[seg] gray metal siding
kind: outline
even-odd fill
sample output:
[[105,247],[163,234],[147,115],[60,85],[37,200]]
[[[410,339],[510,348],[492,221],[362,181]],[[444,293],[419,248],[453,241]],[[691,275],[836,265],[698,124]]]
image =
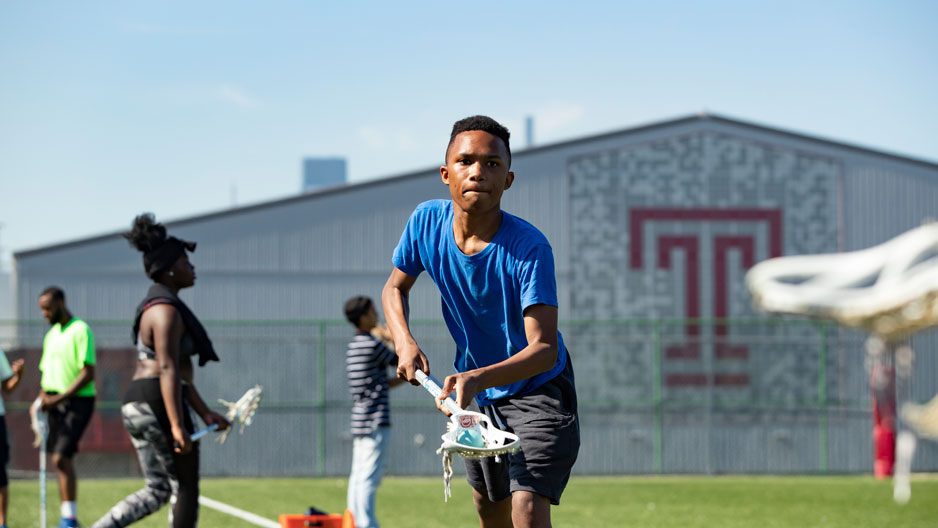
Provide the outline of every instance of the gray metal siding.
[[903,167],[897,163],[878,160],[849,158],[846,170],[844,186],[844,238],[847,250],[861,249],[881,243],[907,230],[917,226],[927,219],[938,220],[938,171],[928,171],[913,167]]

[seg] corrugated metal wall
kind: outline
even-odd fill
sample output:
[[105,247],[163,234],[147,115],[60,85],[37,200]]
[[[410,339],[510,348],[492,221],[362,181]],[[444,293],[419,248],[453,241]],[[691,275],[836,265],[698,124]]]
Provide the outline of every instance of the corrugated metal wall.
[[919,225],[926,219],[938,220],[938,171],[911,167],[903,167],[897,163],[869,160],[852,160],[847,164],[844,191],[844,238],[847,250],[859,249],[881,243],[908,229]]

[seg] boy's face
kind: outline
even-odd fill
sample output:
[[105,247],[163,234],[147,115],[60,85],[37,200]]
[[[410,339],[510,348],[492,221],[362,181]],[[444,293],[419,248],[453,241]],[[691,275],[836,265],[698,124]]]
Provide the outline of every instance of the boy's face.
[[504,191],[511,186],[514,176],[513,172],[509,171],[507,149],[501,139],[487,132],[476,130],[458,134],[447,151],[446,165],[440,168],[442,182],[448,186],[454,205],[465,212],[474,214],[488,212],[500,209],[500,199]]
[[376,310],[374,306],[375,305],[371,305],[366,313],[361,316],[359,324],[359,328],[369,331],[377,326],[378,318]]

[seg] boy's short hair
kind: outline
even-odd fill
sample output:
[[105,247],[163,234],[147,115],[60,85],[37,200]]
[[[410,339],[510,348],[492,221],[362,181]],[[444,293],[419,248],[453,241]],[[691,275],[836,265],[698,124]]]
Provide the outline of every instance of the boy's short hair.
[[454,123],[451,133],[450,139],[445,152],[445,159],[457,135],[464,132],[479,130],[489,133],[501,139],[506,149],[508,157],[507,161],[509,166],[511,161],[510,138],[510,133],[508,129],[490,117],[481,115],[475,115],[460,120]]
[[368,297],[364,296],[356,296],[346,301],[344,309],[345,315],[349,322],[358,327],[358,325],[362,316],[367,313],[373,304],[372,300]]

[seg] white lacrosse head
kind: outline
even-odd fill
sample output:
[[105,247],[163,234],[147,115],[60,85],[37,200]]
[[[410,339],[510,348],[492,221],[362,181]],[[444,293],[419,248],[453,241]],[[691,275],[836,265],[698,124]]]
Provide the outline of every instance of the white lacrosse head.
[[[452,455],[457,454],[468,459],[482,459],[488,457],[495,456],[498,462],[498,455],[514,453],[520,449],[520,440],[518,436],[495,428],[487,416],[479,412],[460,410],[460,412],[452,414],[451,420],[447,425],[448,432],[441,436],[442,444],[436,453],[443,455],[444,500],[448,501],[451,495],[452,465]],[[478,425],[484,444],[483,448],[463,444],[458,441],[460,430],[460,420],[469,417]]]
[[901,421],[903,425],[915,432],[917,436],[933,440],[938,441],[938,394],[932,400],[924,404],[919,404],[912,402],[905,402],[902,406],[900,410]]
[[33,447],[39,447],[48,434],[49,428],[48,423],[47,414],[41,410],[42,398],[38,396],[31,405],[29,411],[31,428],[35,435]]
[[226,418],[232,423],[232,427],[220,434],[217,440],[222,443],[226,440],[228,435],[236,422],[240,423],[240,428],[239,433],[243,434],[245,426],[250,425],[253,417],[258,407],[262,397],[263,389],[261,385],[257,385],[245,392],[237,402],[230,402],[220,399],[218,401],[227,406]]
[[845,253],[780,257],[759,263],[746,274],[746,282],[758,307],[769,312],[796,314],[829,318],[847,326],[860,327],[880,336],[887,341],[893,341],[927,327],[938,325],[938,222],[931,222],[900,235],[880,245],[863,250]]
[[[500,430],[493,426],[488,416],[474,411],[462,411],[461,413],[452,415],[447,432],[441,436],[443,442],[440,449],[446,452],[454,453],[468,459],[480,459],[492,456],[517,452],[520,447],[520,441],[518,436],[508,432]],[[460,431],[459,417],[471,416],[479,424],[484,447],[477,447],[459,443],[457,439]]]

